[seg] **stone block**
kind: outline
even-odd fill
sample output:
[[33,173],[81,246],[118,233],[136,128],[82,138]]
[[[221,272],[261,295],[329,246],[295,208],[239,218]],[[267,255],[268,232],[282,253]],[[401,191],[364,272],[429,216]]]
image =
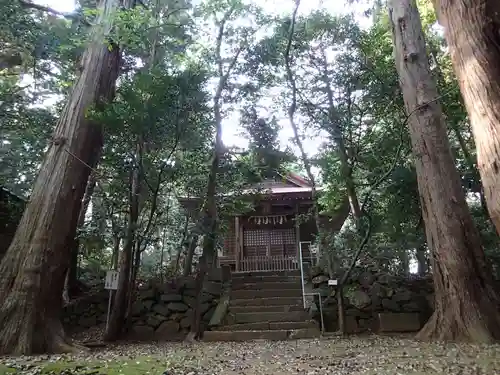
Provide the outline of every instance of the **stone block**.
[[212,295],[216,296],[220,296],[220,295],[222,291],[222,285],[220,282],[210,281],[205,281],[203,285],[203,291]]
[[186,329],[190,328],[192,321],[192,317],[187,316],[180,320],[180,326],[182,329]]
[[382,302],[382,306],[384,310],[387,310],[393,312],[397,312],[401,311],[401,309],[398,303],[395,301],[391,299],[383,299]]
[[159,315],[168,316],[170,313],[168,306],[169,305],[161,304],[163,303],[154,305],[152,310]]
[[170,335],[175,334],[178,332],[180,327],[178,323],[174,321],[170,320],[169,320],[160,324],[160,326],[156,329],[155,334],[156,337],[161,338],[166,338]]
[[203,292],[201,296],[201,304],[206,303],[214,301],[214,296],[208,293],[204,292]]
[[185,304],[181,302],[172,302],[167,305],[168,310],[172,311],[173,312],[183,312],[187,311],[189,307]]
[[189,307],[194,308],[196,303],[196,298],[191,296],[184,296],[182,300],[183,300],[184,304],[185,302]]
[[151,310],[153,305],[154,305],[155,301],[151,300],[145,300],[147,301],[142,301],[142,303],[145,309],[145,311],[149,311]]
[[400,288],[396,290],[394,296],[391,298],[397,302],[407,302],[411,300],[412,298],[412,294],[410,290],[404,288]]
[[358,281],[361,286],[365,288],[369,288],[374,282],[375,280],[375,276],[370,272],[364,272],[358,277]]
[[169,303],[170,302],[178,302],[182,301],[182,296],[179,294],[163,294],[162,296],[161,294],[160,300],[163,302]]
[[349,297],[349,303],[361,310],[362,309],[366,308],[371,304],[371,300],[369,295],[365,292],[361,290],[355,290]]
[[378,313],[378,326],[380,332],[415,332],[420,330],[421,326],[420,319],[420,315],[417,313]]
[[358,326],[358,322],[355,316],[346,316],[345,319],[345,328],[347,333],[357,333],[360,331],[360,327]]
[[166,318],[156,314],[152,314],[148,316],[146,320],[146,324],[151,327],[156,328],[160,325],[162,321],[166,320]]
[[320,337],[321,333],[318,327],[312,327],[310,328],[305,328],[290,330],[288,338],[291,339],[308,339]]
[[130,336],[135,339],[144,340],[150,339],[152,338],[154,334],[154,330],[152,327],[145,325],[135,325],[131,327]]
[[156,299],[156,294],[155,290],[151,289],[146,290],[142,291],[139,294],[139,298],[143,300],[152,300]]
[[312,277],[312,282],[314,285],[323,284],[321,283],[325,283],[330,279],[325,275],[320,275],[313,278]]
[[231,269],[229,265],[222,265],[221,269],[222,273],[221,272],[222,279],[220,280],[224,283],[230,281],[231,279],[232,274],[231,273]]
[[203,315],[202,320],[205,321],[209,322],[213,315],[216,309],[216,307],[215,306],[211,306]]
[[209,281],[222,282],[223,278],[223,272],[222,268],[219,268],[215,267],[217,268],[212,268],[207,271],[207,278]]

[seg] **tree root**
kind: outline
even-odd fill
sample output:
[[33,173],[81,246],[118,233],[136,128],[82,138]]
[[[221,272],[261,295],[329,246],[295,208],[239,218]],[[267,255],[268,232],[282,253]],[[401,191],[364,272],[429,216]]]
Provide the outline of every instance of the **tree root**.
[[[27,299],[23,298],[15,299],[9,296],[0,309],[0,354],[21,355],[26,355],[52,353],[76,353],[87,350],[85,347],[75,343],[69,338],[65,334],[63,326],[58,318],[43,316],[38,315],[35,309],[27,303]],[[43,311],[48,315],[50,311]]]
[[416,340],[429,341],[465,341],[477,343],[491,344],[500,339],[500,318],[497,311],[489,306],[482,305],[472,302],[465,304],[449,299],[448,298],[442,306],[446,306],[444,309],[438,305],[430,319],[416,336]]
[[184,342],[188,343],[192,343],[191,344],[196,342],[196,333],[194,332],[188,332],[184,340]]

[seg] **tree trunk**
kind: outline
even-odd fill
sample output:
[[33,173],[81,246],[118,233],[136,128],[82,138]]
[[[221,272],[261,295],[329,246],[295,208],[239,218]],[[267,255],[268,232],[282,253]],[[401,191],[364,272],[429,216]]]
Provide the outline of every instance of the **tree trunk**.
[[118,282],[118,287],[115,294],[113,307],[110,315],[109,322],[104,338],[107,341],[113,341],[118,339],[122,334],[125,323],[128,297],[129,297],[129,289],[133,258],[134,247],[136,240],[136,234],[139,215],[139,203],[141,192],[140,185],[141,145],[138,141],[136,153],[136,161],[133,169],[131,173],[131,179],[129,197],[129,214],[126,238],[121,260]]
[[184,263],[183,274],[184,277],[189,276],[191,273],[194,254],[196,248],[198,243],[198,235],[193,235],[189,244],[186,255]]
[[[353,176],[353,172],[341,127],[336,116],[337,111],[335,106],[335,102],[328,72],[328,63],[326,55],[326,51],[322,48],[321,50],[322,58],[321,62],[322,66],[322,75],[328,102],[328,116],[332,130],[332,135],[337,148],[341,166],[341,175],[345,185],[351,213],[352,213],[358,233],[361,232],[360,225],[362,219],[363,213],[360,206],[355,183]],[[343,300],[344,296],[343,289],[344,283],[348,278],[353,267],[349,267],[337,286],[338,316],[338,323],[339,332],[344,335],[347,334],[347,328],[345,324],[345,304]],[[347,86],[347,92],[349,107],[352,105],[351,100],[351,89]],[[352,262],[356,262],[361,252],[356,252],[355,259],[353,257]],[[349,117],[348,122],[353,121]]]
[[[188,228],[190,217],[188,214],[186,214],[184,227],[183,230],[183,235],[179,244],[178,247],[173,274],[177,275],[179,271],[180,257],[181,259],[182,250],[186,241],[187,237]],[[162,265],[163,263],[163,258],[164,246],[162,242],[162,244]],[[163,277],[162,278],[162,283],[163,281]],[[192,262],[192,257],[191,260]],[[163,275],[163,271],[162,274]]]
[[[220,149],[222,145],[222,139],[216,141],[212,164],[208,182],[207,193],[203,215],[204,219],[203,248],[203,254],[207,267],[210,268],[215,264],[218,223],[218,214],[216,197],[217,177],[219,168],[220,154]],[[221,138],[222,132],[217,129],[217,139]],[[219,118],[221,122],[220,115]]]
[[74,346],[66,339],[60,316],[65,275],[69,264],[70,254],[66,246],[68,238],[75,233],[77,221],[71,219],[78,216],[90,170],[87,165],[101,149],[103,140],[101,126],[86,119],[86,110],[96,104],[98,109],[113,98],[119,69],[120,55],[117,47],[110,48],[102,43],[110,32],[113,16],[118,4],[118,0],[101,0],[98,24],[93,30],[93,40],[84,53],[82,71],[62,112],[33,189],[29,203],[20,222],[15,236],[0,266],[0,353],[28,354],[46,352],[62,352],[74,350]]
[[291,16],[290,24],[288,34],[288,39],[284,57],[286,70],[287,80],[291,88],[291,103],[288,109],[288,116],[290,125],[293,131],[295,143],[299,149],[301,158],[305,169],[311,184],[311,189],[312,211],[313,216],[319,241],[317,241],[318,248],[320,256],[322,254],[321,223],[316,196],[316,185],[315,178],[312,172],[312,167],[309,159],[306,153],[299,133],[299,129],[295,121],[295,115],[297,108],[297,95],[298,97],[296,81],[292,69],[292,62],[293,64],[291,53],[295,30],[296,19],[300,4],[300,0],[296,0],[294,10]]
[[445,29],[445,34],[455,72],[457,76],[461,91],[470,120],[477,150],[477,161],[488,209],[492,220],[500,235],[500,174],[500,35],[498,31],[500,26],[500,3],[496,0],[481,0],[477,1],[463,0],[454,1],[448,0],[435,0],[435,6],[439,22]]
[[[480,202],[482,208],[486,216],[491,221],[489,214],[479,171],[476,165],[476,159],[470,154],[469,148],[460,128],[459,129],[459,124],[453,121],[448,121],[446,113],[443,113],[445,120],[451,128],[457,140],[470,173],[473,179],[473,186],[471,186],[472,192],[479,194]],[[435,68],[436,78],[439,83],[445,85],[446,81],[441,70],[437,57],[438,53],[438,48],[434,43],[429,43],[429,53],[436,67]]]
[[409,126],[417,173],[422,210],[428,245],[432,252],[432,263],[435,292],[435,310],[431,318],[417,336],[421,339],[456,340],[468,340],[476,342],[489,342],[500,337],[500,317],[498,313],[499,300],[492,287],[492,279],[486,263],[478,232],[474,225],[467,206],[457,170],[451,153],[435,83],[432,78],[425,49],[424,37],[415,0],[393,0],[389,10],[393,33],[396,63],[407,112],[410,117]]
[[[82,202],[82,206],[79,213],[75,236],[73,236],[70,242],[71,258],[65,285],[65,289],[68,299],[78,294],[78,259],[80,247],[80,242],[78,236],[78,230],[82,228],[84,224],[87,211],[97,182],[95,172],[91,172],[86,188]],[[97,160],[96,159],[94,163],[90,164],[94,169],[97,164]]]
[[198,266],[198,272],[196,276],[195,285],[197,297],[191,324],[190,331],[184,340],[187,342],[192,342],[202,334],[201,325],[201,320],[202,316],[201,311],[201,296],[203,292],[203,286],[208,267],[205,256],[203,254],[200,258]]
[[127,302],[126,315],[125,313],[126,318],[125,331],[129,330],[132,324],[132,307],[134,302],[136,298],[136,289],[137,291],[136,285],[137,277],[140,265],[141,255],[142,251],[141,250],[141,241],[136,241],[134,254],[133,255],[133,262],[128,289],[129,293],[129,297]]

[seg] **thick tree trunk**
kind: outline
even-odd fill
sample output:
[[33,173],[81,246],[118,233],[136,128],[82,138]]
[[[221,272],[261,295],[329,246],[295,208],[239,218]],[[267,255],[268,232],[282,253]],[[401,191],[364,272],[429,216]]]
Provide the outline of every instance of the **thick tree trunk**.
[[[473,186],[470,187],[473,192],[479,195],[481,206],[486,216],[491,220],[489,214],[479,171],[476,165],[476,161],[469,151],[469,146],[464,138],[458,123],[452,121],[448,121],[446,114],[443,113],[445,120],[453,132],[457,140],[470,173],[473,179]],[[446,82],[441,70],[437,57],[438,53],[438,48],[434,43],[429,43],[429,53],[436,67],[435,68],[436,77],[439,83],[446,84]]]
[[435,310],[432,316],[417,337],[421,339],[460,340],[468,340],[476,342],[489,342],[500,337],[500,317],[498,313],[499,301],[492,287],[491,275],[487,267],[478,232],[474,225],[468,209],[448,141],[444,122],[435,84],[430,73],[422,28],[415,0],[393,0],[389,10],[394,40],[396,64],[399,75],[407,112],[411,116],[409,126],[416,166],[422,210],[428,245],[432,253],[432,264],[435,293]]
[[120,54],[117,48],[110,49],[102,43],[112,27],[111,23],[118,4],[118,0],[101,0],[100,13],[93,41],[84,53],[82,72],[75,84],[69,99],[61,115],[36,181],[30,199],[13,240],[0,266],[0,353],[27,354],[45,352],[62,352],[74,349],[65,336],[60,317],[64,280],[69,264],[70,253],[64,245],[68,243],[68,237],[74,235],[77,222],[70,219],[78,216],[90,170],[87,165],[102,147],[102,131],[101,126],[86,119],[86,110],[95,104],[99,106],[113,98],[115,85],[119,70]]
[[496,0],[481,0],[477,1],[465,0],[435,0],[435,6],[440,24],[445,28],[445,34],[455,72],[457,76],[461,91],[470,120],[477,150],[477,160],[489,213],[500,235],[500,158],[500,35],[498,31],[500,26],[500,3]]
[[112,310],[110,315],[109,322],[104,338],[107,341],[115,341],[121,336],[125,323],[128,301],[130,290],[129,290],[133,259],[134,246],[136,242],[136,234],[139,215],[139,202],[141,191],[140,177],[141,153],[141,146],[138,141],[136,155],[136,162],[131,174],[131,179],[129,195],[129,214],[126,237],[121,259],[118,282],[118,287],[114,297]]

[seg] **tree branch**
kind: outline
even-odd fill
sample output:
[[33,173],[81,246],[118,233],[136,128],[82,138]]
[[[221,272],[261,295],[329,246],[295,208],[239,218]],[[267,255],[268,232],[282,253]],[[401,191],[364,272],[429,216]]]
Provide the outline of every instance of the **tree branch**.
[[[340,281],[339,282],[336,290],[343,287],[348,278],[355,266],[355,265],[359,258],[363,250],[367,244],[370,238],[372,230],[372,223],[371,216],[365,211],[363,211],[363,217],[367,217],[367,228],[364,236],[360,244],[355,252],[348,268],[344,273]],[[331,299],[335,296],[335,291],[329,295],[322,303],[323,305],[327,305]]]
[[37,4],[24,0],[18,0],[18,3],[24,8],[29,9],[33,9],[54,15],[63,17],[72,20],[79,20],[86,25],[90,27],[90,23],[84,19],[79,17],[78,13],[72,12],[61,12],[54,9],[50,7]]

